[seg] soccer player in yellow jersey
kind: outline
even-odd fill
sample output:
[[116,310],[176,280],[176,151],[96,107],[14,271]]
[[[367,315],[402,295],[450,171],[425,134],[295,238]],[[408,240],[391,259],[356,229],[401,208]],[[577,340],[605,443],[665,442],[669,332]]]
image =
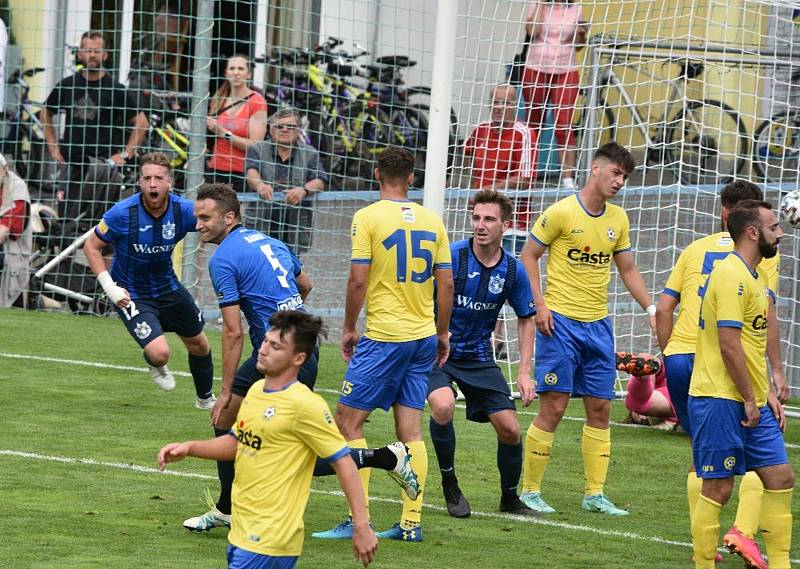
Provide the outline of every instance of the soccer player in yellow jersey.
[[254,383],[241,405],[234,428],[230,433],[210,440],[168,444],[159,451],[158,462],[161,467],[189,456],[219,460],[235,460],[236,473],[232,493],[232,515],[228,554],[228,569],[293,569],[301,552],[303,539],[303,515],[310,493],[311,480],[317,455],[326,458],[335,470],[353,513],[353,553],[366,567],[374,558],[378,541],[370,526],[360,480],[348,447],[338,431],[325,401],[297,380],[298,371],[314,349],[323,322],[319,319],[301,311],[279,311],[270,316],[268,332],[258,351],[258,369],[266,375],[265,379]]
[[[535,379],[540,398],[540,410],[528,430],[526,438],[522,501],[531,508],[545,514],[556,511],[544,501],[541,494],[541,483],[550,457],[556,429],[565,412],[571,395],[582,397],[586,413],[582,444],[585,478],[585,492],[582,509],[614,515],[627,515],[627,511],[616,506],[603,494],[610,457],[611,446],[609,421],[616,371],[613,329],[607,306],[607,296],[612,258],[626,288],[652,319],[655,309],[630,249],[629,220],[623,209],[608,202],[620,191],[635,166],[634,159],[624,147],[612,142],[599,147],[593,158],[590,177],[580,191],[551,205],[534,223],[521,258],[530,278],[537,312],[535,319],[536,329]],[[542,295],[539,260],[548,248],[549,252],[547,267],[547,291]]]
[[[715,263],[727,257],[733,250],[733,242],[727,230],[727,222],[730,209],[745,199],[763,200],[763,193],[759,187],[748,181],[734,181],[725,186],[720,194],[722,231],[696,240],[684,249],[671,272],[657,305],[656,322],[657,335],[664,357],[669,394],[682,428],[691,436],[692,430],[687,408],[689,387],[695,356],[701,300],[700,293]],[[739,489],[739,502],[734,526],[727,532],[723,541],[729,549],[740,555],[755,567],[767,567],[754,538],[757,531],[763,485],[754,471],[743,476]],[[768,315],[768,330],[767,353],[778,397],[783,402],[788,396],[788,383],[784,374],[778,335],[779,328],[775,308],[779,269],[779,255],[761,260],[760,264],[768,278],[771,300]],[[696,474],[692,464],[687,477],[687,492],[690,520],[703,482]],[[680,304],[677,319],[673,322],[673,311]]]
[[777,253],[781,230],[771,204],[762,201],[744,200],[731,210],[728,217],[728,230],[734,242],[734,252],[715,264],[703,289],[696,354],[690,385],[688,405],[695,470],[703,480],[701,494],[695,506],[691,525],[696,569],[713,569],[719,530],[720,509],[730,498],[735,476],[754,469],[764,485],[760,522],[771,569],[789,569],[792,525],[791,502],[795,476],[789,463],[782,432],[785,422],[782,406],[770,389],[766,358],[770,288],[767,275],[759,264],[763,258],[773,258]]
[[[380,201],[357,211],[352,222],[352,258],[347,290],[341,348],[343,357],[349,364],[342,386],[336,413],[336,423],[351,447],[367,447],[362,426],[373,410],[393,407],[396,435],[409,448],[411,465],[418,475],[420,491],[415,501],[404,495],[401,522],[381,533],[377,537],[406,541],[422,541],[421,514],[424,486],[428,468],[427,452],[421,433],[421,420],[427,392],[427,377],[434,364],[444,365],[449,353],[448,327],[452,308],[453,284],[450,249],[443,222],[437,215],[408,199],[407,192],[413,178],[414,158],[407,150],[389,147],[379,155],[375,175],[380,185]],[[311,535],[325,539],[349,539],[352,534],[352,520],[348,518],[336,528]],[[359,339],[355,324],[366,298],[366,334]],[[360,470],[363,486],[367,490],[370,470]],[[434,318],[434,293],[437,301],[437,312]]]

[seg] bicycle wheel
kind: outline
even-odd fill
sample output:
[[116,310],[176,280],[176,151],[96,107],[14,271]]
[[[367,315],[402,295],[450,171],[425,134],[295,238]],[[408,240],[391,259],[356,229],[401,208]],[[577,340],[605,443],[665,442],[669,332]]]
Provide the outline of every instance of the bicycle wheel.
[[758,177],[768,182],[787,183],[796,183],[798,179],[798,168],[800,168],[800,114],[796,111],[778,113],[761,123],[755,132],[752,162],[754,174]]
[[572,122],[572,126],[575,138],[575,148],[581,150],[589,116],[593,111],[594,115],[593,142],[590,153],[603,144],[615,140],[616,132],[616,120],[612,111],[602,96],[598,96],[596,106],[593,110],[589,106],[589,101],[583,89],[577,100]]
[[737,113],[729,106],[717,100],[704,100],[702,101],[691,101],[673,117],[667,127],[665,138],[665,162],[675,173],[676,177],[681,183],[694,185],[711,184],[723,184],[731,181],[743,167],[747,156],[747,132]]

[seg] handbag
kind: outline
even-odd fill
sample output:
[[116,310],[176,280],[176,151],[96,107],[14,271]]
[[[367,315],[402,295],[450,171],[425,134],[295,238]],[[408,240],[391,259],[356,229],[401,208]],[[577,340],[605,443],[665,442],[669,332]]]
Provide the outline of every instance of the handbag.
[[508,83],[512,85],[521,85],[531,37],[530,33],[526,33],[523,45],[519,53],[517,53],[509,67],[508,78]]

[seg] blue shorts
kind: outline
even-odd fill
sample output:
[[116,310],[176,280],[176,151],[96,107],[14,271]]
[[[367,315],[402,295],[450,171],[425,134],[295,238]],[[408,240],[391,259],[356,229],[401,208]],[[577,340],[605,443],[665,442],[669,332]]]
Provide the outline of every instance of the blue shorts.
[[464,396],[466,401],[466,416],[468,420],[481,423],[488,422],[491,414],[508,409],[516,409],[508,384],[499,367],[493,362],[486,362],[470,360],[454,360],[450,359],[442,368],[434,366],[429,375],[427,391],[428,395],[437,389],[444,387],[454,388],[452,384],[456,383]]
[[118,315],[132,337],[143,348],[156,338],[167,332],[174,332],[180,336],[189,338],[196,336],[202,332],[204,327],[203,315],[191,295],[185,288],[181,288],[158,298],[141,298],[132,300],[127,307],[116,309]]
[[562,392],[577,396],[587,396],[611,400],[615,398],[614,387],[617,377],[613,331],[610,317],[591,322],[577,321],[552,311],[554,326],[552,337],[536,331],[534,373],[537,392]]
[[359,341],[346,373],[338,401],[347,406],[366,411],[371,411],[377,408],[388,410],[392,405],[397,404],[420,410],[424,408],[426,398],[427,378],[434,364],[437,348],[437,336],[433,336],[406,342],[384,342],[373,340],[365,336]]
[[666,383],[672,405],[678,418],[680,426],[691,436],[692,434],[691,421],[688,410],[688,396],[690,382],[695,358],[695,354],[675,354],[664,357],[664,361],[666,377]]
[[[264,378],[264,375],[256,369],[258,348],[255,348],[245,362],[241,364],[236,372],[231,392],[242,397],[246,396],[249,389],[255,382]],[[318,373],[319,346],[317,345],[301,367],[300,367],[297,378],[299,382],[304,384],[312,390],[315,385]]]
[[766,405],[760,409],[760,420],[756,427],[748,428],[741,425],[740,421],[745,420],[744,403],[728,399],[689,396],[688,405],[690,420],[693,426],[692,445],[696,474],[702,478],[727,478],[737,475],[742,475],[749,470],[788,463],[788,458],[782,433],[771,409]]
[[229,544],[227,552],[228,569],[294,569],[296,565],[298,556],[272,556],[251,552]]

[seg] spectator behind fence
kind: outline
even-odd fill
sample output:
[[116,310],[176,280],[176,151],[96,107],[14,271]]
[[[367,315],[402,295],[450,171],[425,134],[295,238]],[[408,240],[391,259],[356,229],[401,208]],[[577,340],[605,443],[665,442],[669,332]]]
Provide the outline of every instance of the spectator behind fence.
[[[144,139],[148,125],[145,115],[137,109],[135,101],[128,91],[103,68],[108,56],[102,34],[96,31],[87,31],[82,36],[77,56],[83,66],[82,70],[60,81],[49,95],[42,110],[46,143],[50,156],[59,163],[70,165],[70,180],[60,214],[67,219],[76,219],[83,211],[90,224],[99,220],[92,218],[91,211],[95,210],[91,195],[84,195],[83,181],[90,166],[97,161],[111,160],[117,166],[125,164],[135,153],[137,147]],[[66,113],[63,145],[59,141],[52,116],[61,110]],[[133,127],[125,138],[128,126]]]
[[[246,162],[247,182],[250,189],[259,193],[263,201],[259,200],[251,209],[250,220],[245,224],[284,242],[298,255],[310,247],[312,239],[313,217],[313,199],[315,194],[324,190],[328,178],[321,165],[317,151],[299,140],[299,116],[291,109],[280,109],[270,117],[270,140],[255,144],[248,149]],[[273,201],[274,192],[282,191],[285,203],[277,203]]]
[[533,0],[528,7],[525,28],[531,39],[523,74],[523,95],[528,107],[528,125],[537,132],[541,132],[548,105],[552,108],[556,140],[558,145],[562,169],[562,185],[569,189],[574,188],[574,172],[576,161],[572,120],[579,91],[580,78],[575,56],[577,49],[584,45],[589,25],[581,19],[581,8],[570,0]]
[[[516,119],[517,94],[515,87],[508,85],[498,85],[491,92],[491,119],[477,125],[465,143],[464,153],[472,158],[470,172],[471,188],[503,190],[526,189],[530,188],[535,174],[535,143],[536,133],[531,131],[526,124]],[[530,214],[529,201],[526,197],[515,200],[512,225],[506,232],[502,246],[518,255],[525,243],[530,225]]]
[[33,237],[30,221],[31,200],[26,183],[18,176],[9,170],[5,157],[0,153],[0,272],[0,307],[26,306],[26,292],[28,288]]
[[228,60],[225,73],[225,81],[216,92],[211,102],[207,123],[208,131],[214,136],[214,140],[206,178],[210,182],[229,183],[237,193],[245,192],[245,158],[248,147],[263,140],[266,134],[267,114],[267,104],[263,96],[249,87],[248,82],[251,76],[249,62],[246,56],[238,54]]

